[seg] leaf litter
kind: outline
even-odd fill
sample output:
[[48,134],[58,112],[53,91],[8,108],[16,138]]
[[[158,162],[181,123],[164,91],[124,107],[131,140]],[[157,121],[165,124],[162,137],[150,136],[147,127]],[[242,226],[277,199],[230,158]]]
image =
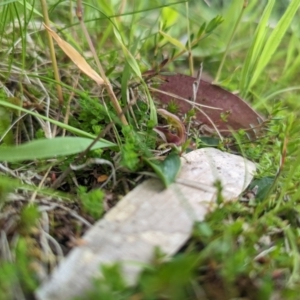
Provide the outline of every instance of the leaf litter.
[[[196,111],[195,120],[200,124],[204,124],[210,128],[212,132],[218,130],[223,135],[231,135],[233,131],[242,129],[247,131],[252,138],[257,137],[262,129],[263,117],[253,110],[250,105],[234,94],[214,84],[201,80],[197,93],[195,103],[190,100],[193,98],[193,86],[197,78],[181,74],[173,75],[158,75],[159,80],[153,93],[160,103],[167,105],[173,100],[178,105],[180,114],[187,114],[195,105]],[[214,130],[216,126],[217,130]]]

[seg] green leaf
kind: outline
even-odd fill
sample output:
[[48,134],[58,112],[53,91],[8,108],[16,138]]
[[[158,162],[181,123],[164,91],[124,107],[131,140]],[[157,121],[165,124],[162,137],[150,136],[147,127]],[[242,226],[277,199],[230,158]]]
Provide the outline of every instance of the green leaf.
[[262,178],[253,180],[250,185],[248,189],[252,189],[256,187],[257,186],[258,188],[256,196],[255,195],[256,200],[260,201],[265,200],[269,193],[274,183],[275,179],[275,177],[264,177]]
[[206,27],[205,31],[206,33],[210,33],[224,21],[224,19],[222,18],[223,17],[218,15],[210,21]]
[[203,33],[204,32],[206,27],[206,23],[204,22],[199,29],[197,34],[197,38],[200,38]]
[[163,22],[167,28],[170,27],[175,24],[179,17],[179,13],[177,11],[170,7],[163,7],[162,12],[162,18]]
[[151,166],[157,175],[163,182],[165,186],[166,187],[167,187],[172,183],[174,182],[176,178],[181,166],[181,162],[180,158],[178,154],[172,153],[162,162],[158,163],[152,161],[148,159],[145,159],[147,163]]
[[[59,138],[47,139],[41,139],[26,143],[19,146],[0,147],[0,161],[14,162],[26,160],[42,159],[49,158],[57,156],[62,156],[74,154],[84,151],[92,142],[92,139],[76,137],[57,137]],[[110,147],[116,145],[107,141],[97,141],[91,150]]]
[[218,138],[213,137],[209,136],[201,136],[200,139],[202,144],[203,142],[204,146],[213,147],[217,147],[220,143],[220,139]]
[[166,33],[160,30],[159,33],[170,43],[181,50],[187,51],[187,50],[184,44],[183,44],[178,40],[172,37]]

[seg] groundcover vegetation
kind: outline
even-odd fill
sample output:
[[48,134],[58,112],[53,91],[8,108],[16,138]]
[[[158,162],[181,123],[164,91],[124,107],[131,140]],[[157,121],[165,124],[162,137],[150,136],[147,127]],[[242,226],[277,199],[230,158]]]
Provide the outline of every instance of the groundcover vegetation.
[[[178,157],[184,152],[203,147],[213,147],[243,156],[257,164],[255,178],[238,201],[226,204],[219,201],[217,209],[208,214],[204,222],[195,224],[192,237],[174,257],[168,258],[158,249],[153,255],[153,263],[146,266],[135,287],[127,287],[118,265],[102,266],[103,278],[95,281],[93,289],[84,299],[299,299],[300,280],[299,181],[300,174],[299,131],[299,103],[300,31],[298,22],[300,1],[257,1],[154,1],[45,1],[5,0],[0,3],[0,228],[0,299],[31,299],[38,286],[69,251],[80,244],[80,238],[90,225],[99,219],[125,195],[150,175],[156,174],[167,187],[176,177]],[[194,120],[199,117],[193,109],[184,113],[175,100],[162,104],[155,93],[161,83],[156,79],[176,73],[192,76],[221,87],[244,100],[251,106],[240,110],[231,116],[239,120],[240,130],[214,133]],[[252,114],[257,114],[263,118],[251,135],[242,122]],[[222,115],[223,122],[231,122],[229,110]],[[164,130],[159,124],[169,125]]]

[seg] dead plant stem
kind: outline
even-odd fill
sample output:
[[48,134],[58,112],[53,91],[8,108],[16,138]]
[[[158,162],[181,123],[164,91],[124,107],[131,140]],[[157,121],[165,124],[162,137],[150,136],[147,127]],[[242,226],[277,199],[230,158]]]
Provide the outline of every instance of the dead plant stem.
[[[56,87],[58,96],[59,104],[62,105],[63,103],[63,96],[62,89],[60,83],[60,77],[57,64],[53,40],[49,32],[48,31],[46,32],[48,39],[49,49],[51,58],[54,75],[54,77],[56,81]],[[41,0],[42,11],[43,13],[44,23],[49,27],[50,27],[50,23],[48,13],[47,5],[46,0]]]

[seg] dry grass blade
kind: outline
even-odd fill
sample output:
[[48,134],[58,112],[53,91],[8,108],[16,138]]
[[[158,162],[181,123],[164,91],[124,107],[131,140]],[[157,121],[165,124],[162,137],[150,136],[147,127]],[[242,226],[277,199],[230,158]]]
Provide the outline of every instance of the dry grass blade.
[[104,81],[96,71],[91,68],[91,67],[81,55],[75,49],[75,48],[68,43],[62,39],[50,28],[46,25],[44,23],[44,26],[51,35],[55,40],[59,46],[64,52],[74,63],[79,69],[92,79],[99,85],[103,85],[105,83]]
[[[50,32],[48,31],[47,37],[52,65],[53,70],[55,79],[57,82],[56,87],[58,95],[58,97],[60,105],[62,105],[63,101],[63,95],[62,88],[60,84],[61,83],[60,76],[58,68],[56,56],[52,38]],[[44,22],[46,26],[50,26],[50,22],[48,12],[47,1],[45,0],[40,0],[42,8]]]

